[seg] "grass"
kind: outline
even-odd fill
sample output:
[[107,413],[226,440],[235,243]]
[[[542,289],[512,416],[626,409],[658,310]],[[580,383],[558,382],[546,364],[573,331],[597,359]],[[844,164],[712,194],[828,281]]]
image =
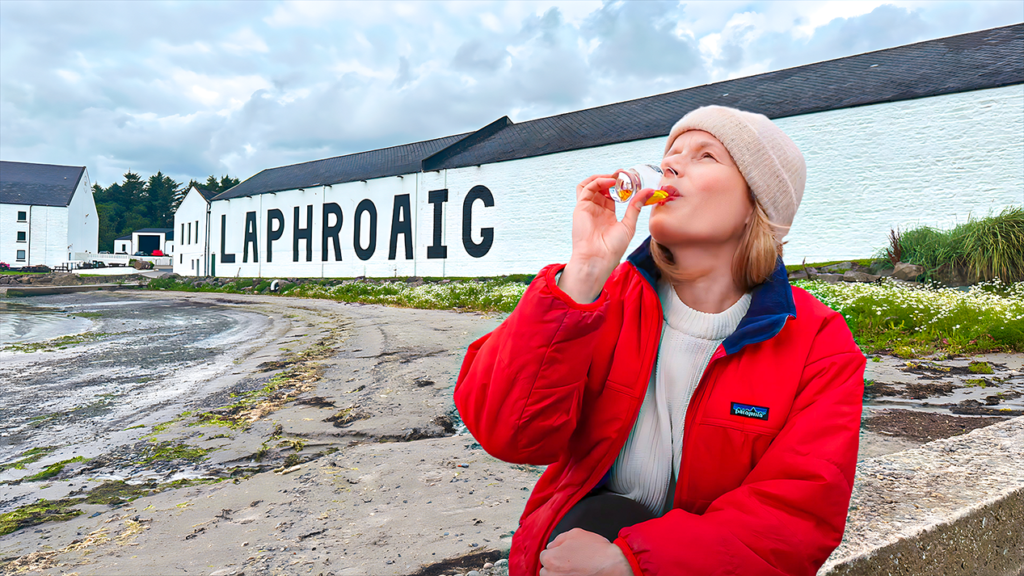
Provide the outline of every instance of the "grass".
[[82,511],[73,507],[80,504],[119,506],[138,498],[169,490],[221,482],[227,478],[201,478],[197,479],[182,479],[164,483],[149,482],[142,484],[129,484],[122,481],[109,481],[93,489],[83,498],[70,498],[53,501],[42,499],[7,513],[0,514],[0,536],[25,528],[52,521],[66,521],[82,514]]
[[20,529],[50,521],[62,521],[71,519],[83,513],[82,511],[71,507],[81,502],[81,499],[65,499],[54,501],[40,499],[36,503],[21,507],[11,512],[0,514],[0,537]]
[[[880,283],[837,283],[798,281],[794,284],[805,288],[827,305],[843,314],[858,343],[866,353],[884,352],[907,358],[931,354],[962,354],[991,351],[1024,351],[1024,282],[1004,283],[993,279],[974,286],[968,292],[927,286],[921,289],[905,287],[887,280]],[[280,295],[415,308],[501,312],[512,312],[534,276],[520,275],[487,279],[469,278],[430,282],[415,286],[401,279],[352,281],[333,279],[310,280],[303,284],[282,283]],[[972,221],[947,233],[924,228],[904,233],[903,260],[913,262],[912,255],[922,253],[914,245],[914,235],[948,235],[974,253],[987,255],[995,262],[988,268],[977,262],[972,269],[979,274],[1007,271],[1005,278],[1013,278],[1015,262],[1023,257],[1024,251],[1012,253],[1017,241],[1016,228],[1024,214],[1020,209],[1008,209],[996,217]],[[149,285],[150,289],[252,293],[264,287],[266,280],[242,279],[222,285],[193,285],[193,279],[155,279]],[[208,414],[206,423],[237,427],[238,416],[230,412],[222,416]],[[881,264],[878,258],[845,260],[868,266]],[[819,269],[842,261],[811,264]],[[802,263],[786,267],[791,271],[803,268]]]
[[1024,207],[1008,207],[997,215],[979,219],[969,218],[968,222],[957,226],[950,230],[941,230],[929,227],[922,227],[906,231],[900,235],[901,257],[903,262],[921,265],[925,268],[926,278],[934,278],[943,266],[952,267],[962,272],[969,281],[988,281],[998,278],[1008,282],[1024,282]]
[[[533,275],[515,275],[490,279],[442,279],[427,282],[419,286],[414,286],[401,279],[363,282],[331,279],[313,280],[301,285],[284,283],[278,294],[284,296],[330,299],[338,301],[426,309],[456,309],[474,311],[491,311],[512,312],[531,280]],[[248,293],[257,292],[269,286],[269,282],[254,283],[252,279],[243,279],[220,286],[206,285],[198,287],[178,279],[154,279],[148,284],[148,289],[232,293]]]
[[974,374],[992,374],[994,373],[993,369],[989,363],[985,362],[971,362],[968,367],[969,371]]
[[139,462],[145,464],[150,464],[154,462],[161,461],[186,460],[186,461],[197,462],[205,458],[209,451],[205,449],[171,441],[163,441],[150,444],[145,451],[144,455]]
[[807,290],[828,306],[843,315],[857,342],[866,353],[887,351],[902,357],[916,357],[936,352],[964,354],[992,351],[1024,352],[1024,282],[1008,285],[993,282],[976,285],[966,292],[950,288],[910,288],[888,281],[878,284],[854,283],[829,283],[818,281],[798,281],[794,284]]
[[86,461],[87,459],[81,456],[80,456],[64,460],[48,466],[39,473],[25,477],[23,480],[32,482],[45,480],[54,477],[61,473],[67,464]]
[[787,273],[803,270],[805,267],[812,267],[820,271],[823,268],[828,266],[845,262],[850,262],[869,267],[877,260],[869,258],[867,259],[855,259],[839,260],[823,262],[818,262],[803,264],[795,264],[786,266]]
[[14,343],[2,348],[6,351],[28,353],[43,351],[50,352],[66,349],[67,347],[98,340],[110,335],[109,334],[97,332],[87,332],[79,334],[68,335],[55,338],[40,342],[26,343]]
[[54,446],[46,446],[44,447],[38,447],[30,449],[20,455],[20,459],[10,464],[0,464],[0,472],[10,469],[16,469],[20,470],[24,469],[26,465],[36,462],[54,451],[58,447]]

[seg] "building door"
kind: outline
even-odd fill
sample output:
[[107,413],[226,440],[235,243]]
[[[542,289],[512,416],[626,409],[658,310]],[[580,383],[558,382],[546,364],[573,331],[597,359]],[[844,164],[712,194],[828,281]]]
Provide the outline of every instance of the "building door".
[[138,250],[150,255],[154,251],[160,249],[160,235],[139,235],[139,243]]

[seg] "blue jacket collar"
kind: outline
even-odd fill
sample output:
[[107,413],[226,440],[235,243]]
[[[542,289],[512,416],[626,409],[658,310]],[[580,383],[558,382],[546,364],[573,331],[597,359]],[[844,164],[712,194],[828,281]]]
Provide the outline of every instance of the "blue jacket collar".
[[[727,354],[733,354],[749,344],[753,344],[767,340],[775,336],[783,327],[789,317],[796,318],[796,310],[788,277],[783,261],[779,258],[775,269],[769,278],[752,290],[750,306],[734,332],[722,344]],[[655,290],[660,273],[651,256],[650,247],[650,236],[626,259]]]

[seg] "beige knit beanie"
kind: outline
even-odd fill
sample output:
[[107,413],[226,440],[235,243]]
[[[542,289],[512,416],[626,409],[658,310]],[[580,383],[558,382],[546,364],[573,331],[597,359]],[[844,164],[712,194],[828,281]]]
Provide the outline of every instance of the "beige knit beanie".
[[665,154],[679,135],[690,130],[703,130],[715,136],[728,150],[757,200],[774,226],[776,238],[779,242],[788,232],[803,195],[806,178],[806,165],[802,154],[794,142],[766,116],[727,107],[713,105],[699,108],[688,113],[672,127],[665,148]]

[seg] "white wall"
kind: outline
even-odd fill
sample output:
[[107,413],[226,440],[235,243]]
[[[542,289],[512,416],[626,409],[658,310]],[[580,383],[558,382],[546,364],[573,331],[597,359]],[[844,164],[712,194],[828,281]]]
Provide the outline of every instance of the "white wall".
[[1024,204],[1024,85],[1008,87],[847,109],[782,119],[775,122],[800,145],[808,164],[808,186],[786,245],[787,262],[798,263],[805,255],[809,261],[868,256],[887,245],[889,228],[907,229],[920,225],[947,228],[966,221],[969,215],[983,217],[1009,206]]
[[[62,207],[15,205],[4,204],[0,206],[0,260],[14,267],[36,265],[56,266],[68,261],[67,241],[68,233],[67,219],[68,208]],[[28,222],[17,222],[17,214],[20,210],[27,213]],[[26,231],[26,242],[20,244],[16,240],[18,231]],[[26,260],[22,261],[16,259],[18,249],[26,251]]]
[[173,262],[174,273],[185,276],[201,276],[206,274],[208,263],[204,258],[206,235],[207,212],[208,204],[199,192],[193,186],[184,198],[175,214],[174,225],[175,239],[174,243],[175,251]]
[[130,240],[114,240],[114,254],[121,253],[133,254],[132,246]]
[[[7,204],[0,204],[0,261],[4,262],[13,267],[22,266],[28,263],[16,260],[17,250],[25,250],[27,257],[29,225],[27,221],[30,206]],[[26,232],[26,242],[17,242],[17,235],[18,231]],[[26,213],[26,222],[17,222],[17,215],[20,210]]]
[[98,214],[90,185],[87,171],[83,171],[82,177],[67,209],[68,228],[66,245],[70,246],[65,252],[62,262],[67,261],[71,259],[69,255],[75,252],[83,252],[98,253]]
[[39,265],[56,266],[69,260],[68,243],[68,207],[40,206],[30,206],[29,210],[30,228],[29,240],[30,248],[27,265]]
[[[577,183],[591,174],[604,173],[643,162],[659,162],[664,146],[663,137],[473,167],[410,175],[212,202],[211,252],[217,254],[217,275],[278,277],[429,276],[470,276],[536,272],[547,263],[567,261],[571,252],[571,219]],[[785,261],[795,262],[870,256],[885,245],[890,226],[947,225],[1024,202],[1024,85],[805,115],[776,121],[804,151],[809,173],[804,199],[787,240]],[[366,198],[377,208],[376,251],[366,261],[356,257],[353,241],[355,207]],[[395,199],[408,194],[413,211],[414,259],[406,260],[401,236],[395,260],[388,256]],[[471,256],[463,242],[463,212],[466,196],[474,186],[485,186],[494,198],[491,208],[478,200],[473,204],[470,243],[482,242],[481,229],[493,228],[493,244],[482,257]],[[321,250],[323,202],[338,204],[344,214],[341,234],[342,262],[323,262]],[[313,205],[313,259],[306,263],[304,247],[298,263],[292,260],[293,207],[300,206],[303,224],[306,205]],[[442,216],[442,240],[447,249],[446,259],[427,258],[427,249],[433,242],[434,206],[428,202],[430,190],[448,190]],[[266,259],[267,211],[278,208],[285,219],[281,237],[274,242],[272,263]],[[259,260],[244,257],[243,243],[246,212],[253,212]],[[226,216],[225,251],[235,255],[235,264],[222,263],[220,254],[221,216]],[[645,210],[629,251],[648,235]],[[368,231],[364,225],[362,245],[366,247]]]

